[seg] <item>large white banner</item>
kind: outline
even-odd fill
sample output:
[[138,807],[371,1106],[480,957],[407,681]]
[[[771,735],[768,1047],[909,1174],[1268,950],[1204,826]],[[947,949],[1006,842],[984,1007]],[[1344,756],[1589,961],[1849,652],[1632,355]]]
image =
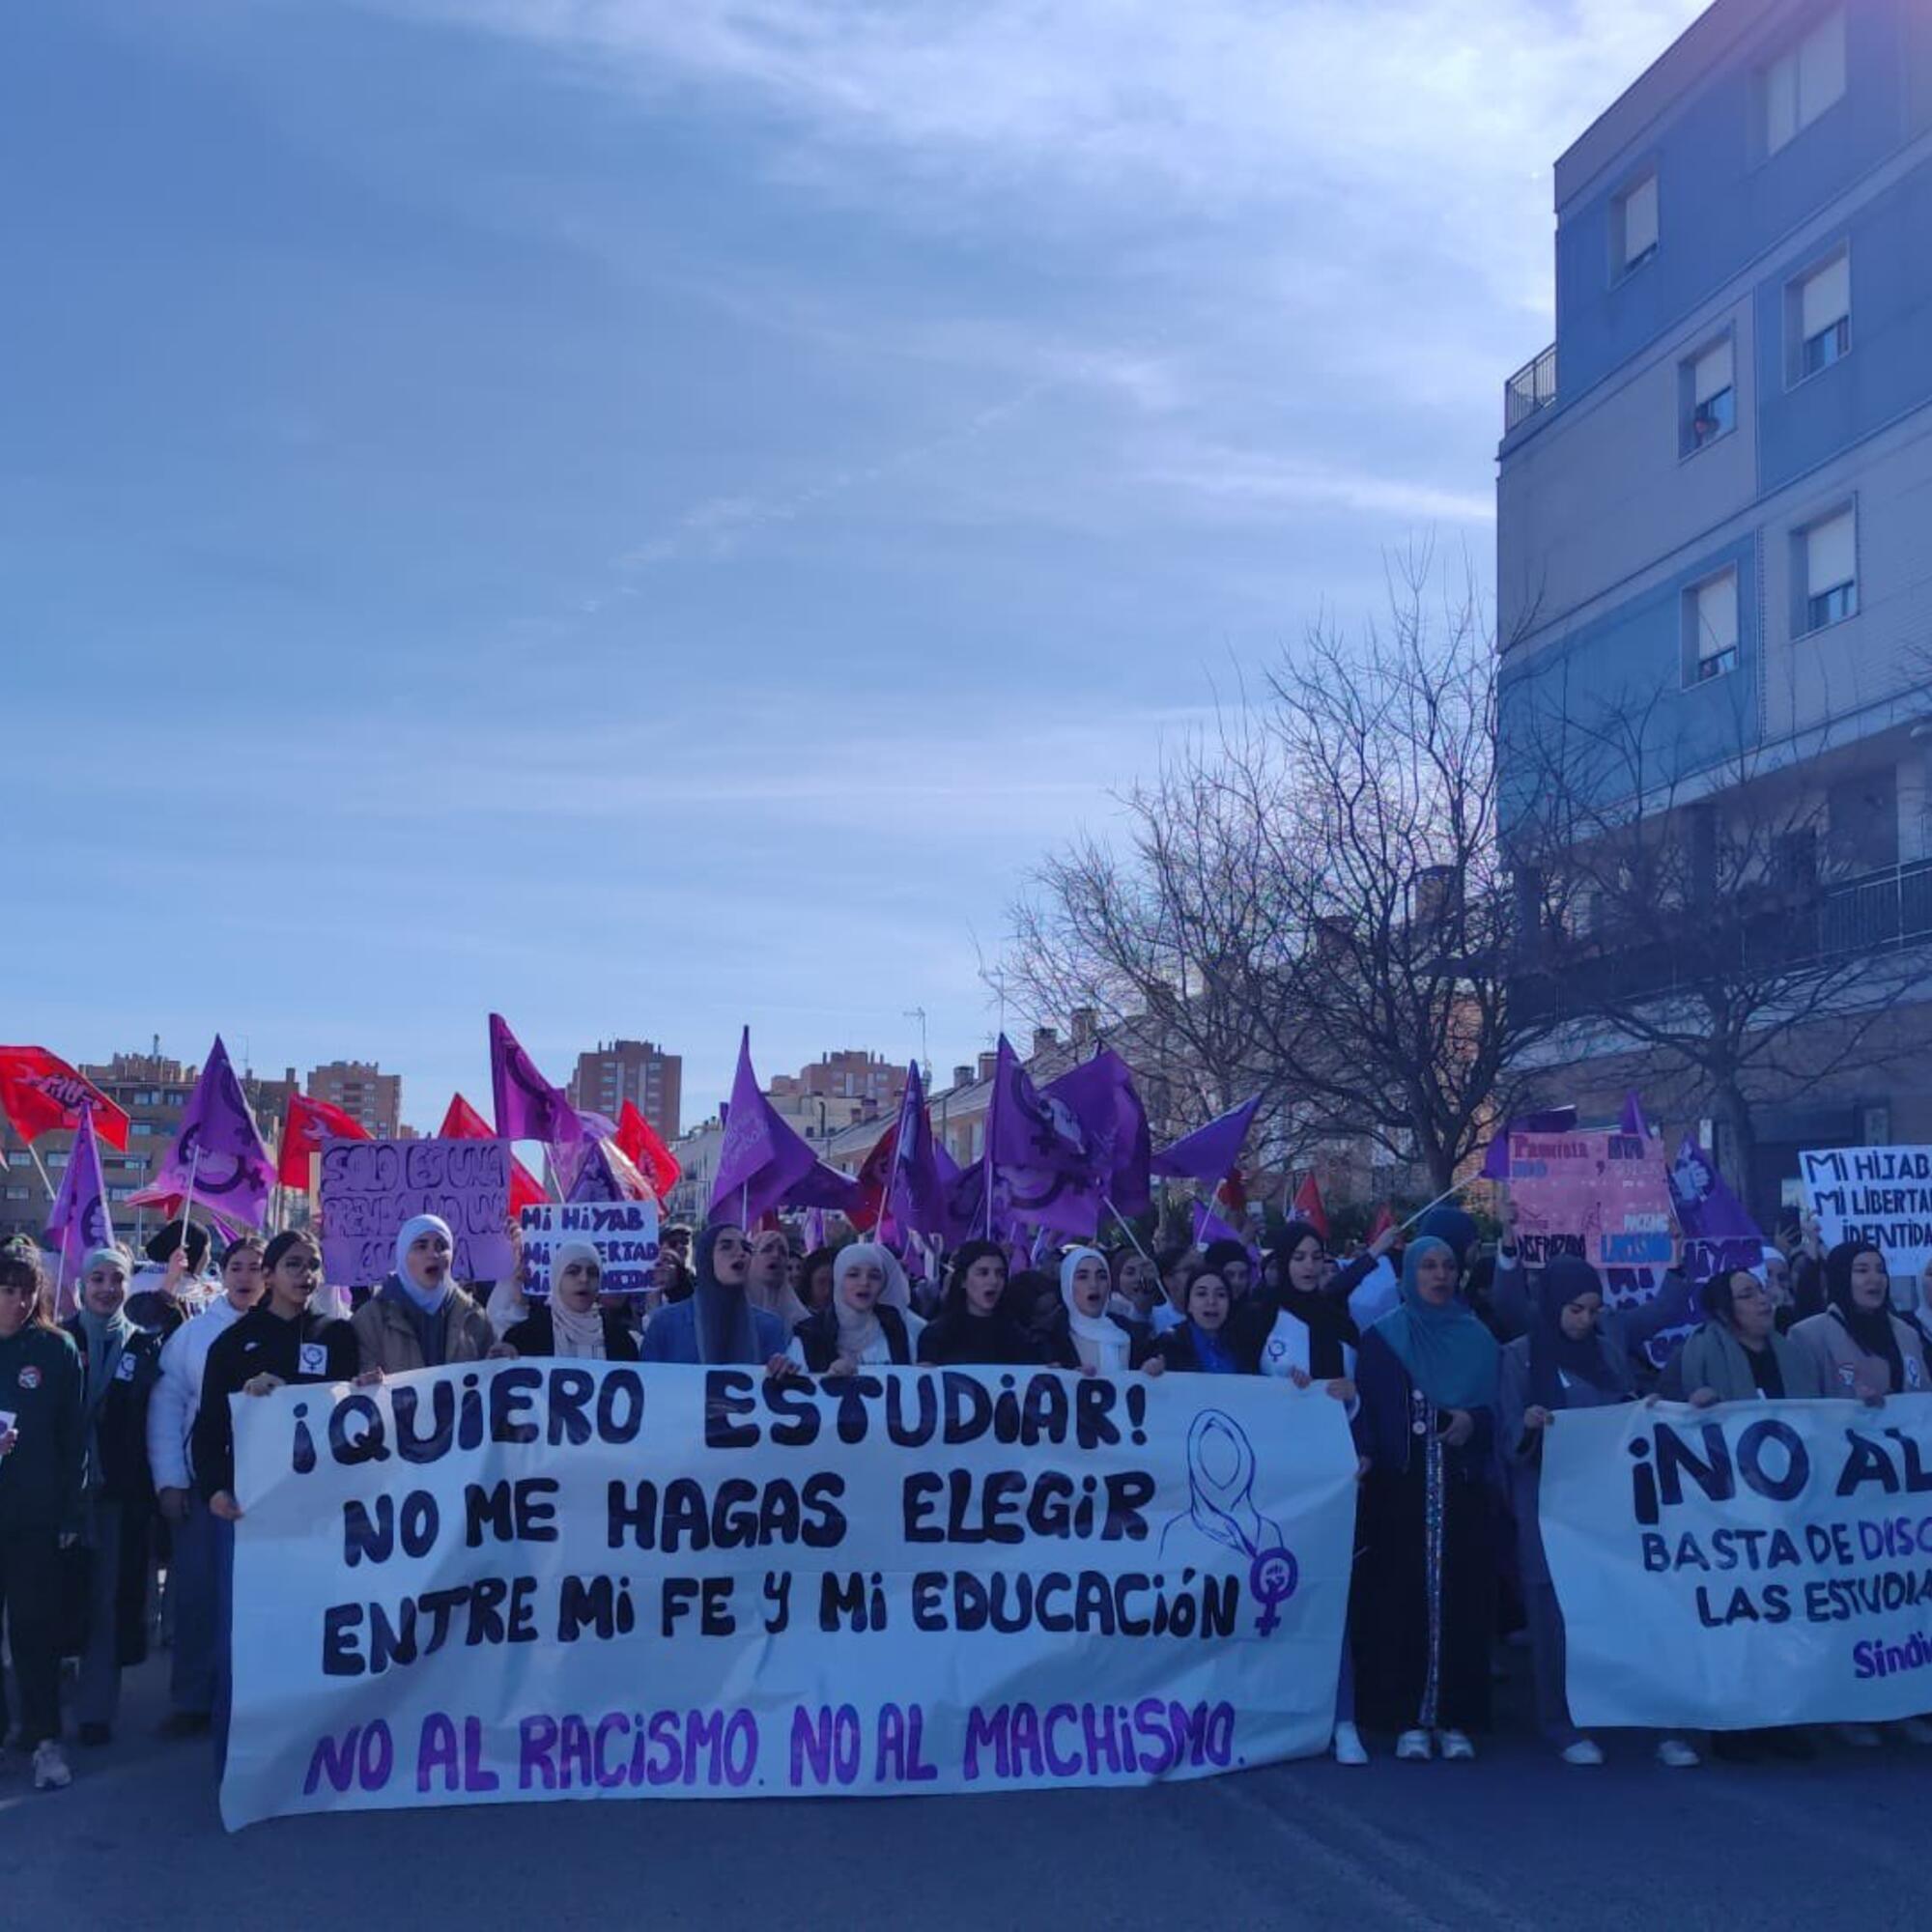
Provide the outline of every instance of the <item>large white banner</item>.
[[1546,1438],[1541,1490],[1541,1531],[1567,1629],[1569,1699],[1576,1723],[1727,1729],[1897,1718],[1932,1711],[1932,1398],[1897,1397],[1876,1409],[1847,1401],[1736,1403],[1699,1411],[1683,1405],[1629,1406],[1561,1414]]
[[1179,1375],[1117,1382],[1046,1371],[899,1371],[777,1384],[749,1370],[522,1361],[418,1372],[368,1390],[315,1386],[235,1400],[238,1455],[233,1724],[221,1805],[229,1828],[291,1812],[569,1798],[871,1795],[1125,1784],[1203,1776],[1322,1749],[1329,1733],[1353,1541],[1355,1456],[1339,1404],[1270,1380]]
[[1807,1208],[1818,1219],[1822,1240],[1827,1248],[1850,1238],[1870,1241],[1884,1252],[1890,1273],[1917,1279],[1932,1257],[1932,1146],[1887,1146],[1802,1152],[1802,1179]]

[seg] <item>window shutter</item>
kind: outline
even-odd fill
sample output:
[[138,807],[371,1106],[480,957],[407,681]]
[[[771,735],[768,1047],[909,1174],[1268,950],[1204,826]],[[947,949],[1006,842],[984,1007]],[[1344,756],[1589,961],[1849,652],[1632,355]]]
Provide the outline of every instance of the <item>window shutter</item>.
[[1693,376],[1694,403],[1700,407],[1733,385],[1733,341],[1727,337],[1696,358]]
[[1827,17],[1802,42],[1797,51],[1797,106],[1800,125],[1808,125],[1843,95],[1846,87],[1845,14],[1839,9]]
[[1652,176],[1629,191],[1624,200],[1624,262],[1629,265],[1657,244],[1659,234],[1657,179]]
[[1805,279],[1802,288],[1802,335],[1806,342],[1830,328],[1850,314],[1849,256],[1841,254]]
[[1789,52],[1775,61],[1766,73],[1767,149],[1774,154],[1790,142],[1798,130],[1797,108],[1797,55]]
[[1806,592],[1811,597],[1856,581],[1856,526],[1854,513],[1848,510],[1812,526],[1806,533]]
[[1700,662],[1736,649],[1738,641],[1738,579],[1735,571],[1728,572],[1699,587],[1696,596],[1698,635],[1697,649]]

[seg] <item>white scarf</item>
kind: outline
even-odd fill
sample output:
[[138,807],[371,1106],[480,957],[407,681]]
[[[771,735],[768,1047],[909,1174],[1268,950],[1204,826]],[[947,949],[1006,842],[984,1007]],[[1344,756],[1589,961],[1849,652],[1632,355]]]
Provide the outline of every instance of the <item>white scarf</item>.
[[[839,1355],[856,1363],[864,1361],[870,1350],[884,1347],[884,1332],[876,1312],[878,1305],[896,1305],[895,1293],[905,1294],[904,1277],[889,1251],[877,1243],[854,1242],[841,1249],[835,1262],[833,1305],[838,1331]],[[862,1314],[848,1306],[842,1292],[848,1275],[862,1262],[878,1266],[886,1281],[874,1307]]]
[[1087,1316],[1076,1307],[1073,1290],[1074,1273],[1081,1261],[1091,1258],[1105,1264],[1105,1258],[1091,1247],[1075,1247],[1064,1255],[1061,1269],[1061,1295],[1067,1314],[1070,1334],[1082,1366],[1104,1375],[1124,1374],[1128,1367],[1132,1340],[1116,1322],[1104,1316]]
[[569,1238],[558,1243],[551,1260],[552,1293],[550,1299],[554,1353],[559,1357],[604,1360],[607,1354],[602,1310],[595,1302],[587,1313],[578,1313],[567,1306],[558,1289],[566,1265],[573,1261],[601,1264],[601,1258],[593,1243],[580,1238]]

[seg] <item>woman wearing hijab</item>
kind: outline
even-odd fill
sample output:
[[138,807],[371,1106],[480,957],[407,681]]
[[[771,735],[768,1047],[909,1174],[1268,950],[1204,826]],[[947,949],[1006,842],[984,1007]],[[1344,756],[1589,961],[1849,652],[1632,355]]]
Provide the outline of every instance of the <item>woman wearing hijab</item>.
[[[1541,1539],[1538,1501],[1544,1441],[1564,1412],[1631,1402],[1637,1395],[1632,1366],[1622,1347],[1601,1329],[1604,1296],[1598,1272],[1580,1257],[1557,1256],[1541,1270],[1531,1329],[1507,1347],[1502,1354],[1499,1412],[1499,1448],[1516,1520],[1518,1560],[1532,1647],[1539,1722],[1566,1765],[1585,1767],[1604,1763],[1602,1748],[1572,1722],[1567,1702],[1565,1630]],[[1699,1762],[1696,1751],[1680,1737],[1664,1737],[1657,1747],[1658,1761],[1672,1769],[1690,1768]]]
[[81,1654],[73,1702],[79,1741],[85,1747],[107,1744],[118,1709],[122,1669],[145,1661],[148,1559],[156,1499],[147,1452],[147,1410],[158,1376],[162,1337],[135,1327],[125,1308],[132,1264],[123,1248],[101,1246],[83,1260],[78,1312],[65,1324],[82,1357],[86,1451],[86,1543],[89,1554],[87,1643]]
[[968,1365],[1025,1366],[1039,1362],[1038,1347],[1008,1302],[1008,1259],[997,1242],[974,1239],[963,1244],[952,1258],[942,1308],[919,1337],[918,1357],[922,1363],[942,1366]]
[[926,1323],[911,1310],[909,1285],[897,1259],[879,1243],[854,1242],[841,1249],[835,1264],[832,1305],[797,1323],[788,1351],[794,1364],[817,1375],[852,1375],[862,1366],[910,1366],[917,1360],[917,1348]]
[[1487,1723],[1490,1694],[1490,1642],[1495,1620],[1489,1478],[1498,1380],[1498,1349],[1488,1329],[1458,1297],[1459,1258],[1446,1239],[1422,1236],[1405,1253],[1400,1304],[1364,1335],[1357,1361],[1357,1443],[1368,1463],[1360,1499],[1365,1543],[1356,1680],[1359,1712],[1364,1721],[1399,1731],[1398,1758],[1466,1760],[1476,1755],[1468,1732]]
[[1932,1393],[1923,1341],[1917,1327],[1890,1311],[1889,1267],[1883,1252],[1869,1241],[1841,1241],[1826,1255],[1823,1266],[1827,1309],[1795,1323],[1790,1338],[1808,1350],[1817,1363],[1829,1393],[1855,1399]]
[[1237,1304],[1249,1292],[1252,1264],[1250,1252],[1241,1240],[1225,1236],[1208,1243],[1203,1258],[1203,1268],[1219,1276]]
[[494,1339],[488,1316],[452,1278],[453,1237],[448,1224],[438,1216],[426,1214],[410,1218],[399,1228],[394,1246],[395,1270],[352,1320],[363,1373],[395,1374],[487,1358]]
[[[11,1247],[0,1251],[0,1399],[6,1406],[0,1424],[0,1598],[18,1705],[18,1746],[31,1754],[35,1790],[66,1789],[72,1777],[61,1747],[59,1690],[61,1632],[60,1551],[77,1541],[83,1526],[85,1456],[83,1372],[72,1341],[49,1323],[43,1305],[41,1270],[32,1256]],[[10,1725],[5,1694],[0,1689],[0,1734]]]
[[1364,1255],[1331,1277],[1323,1236],[1306,1221],[1291,1221],[1270,1247],[1276,1263],[1276,1289],[1255,1298],[1242,1322],[1260,1372],[1265,1376],[1326,1383],[1352,1380],[1360,1337],[1349,1311],[1347,1296],[1378,1264],[1381,1250]]
[[773,1228],[752,1237],[746,1293],[753,1307],[775,1315],[789,1335],[810,1313],[789,1285],[791,1251],[786,1235]]
[[1111,1274],[1105,1257],[1094,1247],[1075,1246],[1064,1253],[1060,1269],[1060,1296],[1064,1315],[1048,1342],[1048,1364],[1092,1375],[1116,1376],[1126,1374],[1132,1366],[1133,1337],[1104,1313],[1112,1292]]
[[1234,1300],[1219,1275],[1205,1270],[1188,1284],[1186,1318],[1180,1326],[1153,1339],[1148,1346],[1150,1365],[1158,1356],[1167,1372],[1226,1375],[1257,1373],[1252,1352],[1243,1346],[1232,1321]]
[[641,1361],[690,1364],[762,1366],[770,1377],[785,1377],[795,1370],[786,1352],[790,1338],[777,1316],[749,1302],[746,1292],[752,1252],[744,1232],[735,1222],[716,1222],[703,1229],[695,1244],[695,1288],[690,1299],[662,1307],[646,1325],[639,1346]]
[[552,1291],[548,1301],[534,1305],[528,1317],[506,1336],[501,1347],[517,1356],[637,1362],[640,1352],[621,1311],[601,1306],[601,1260],[593,1242],[570,1236],[557,1243],[551,1261]]

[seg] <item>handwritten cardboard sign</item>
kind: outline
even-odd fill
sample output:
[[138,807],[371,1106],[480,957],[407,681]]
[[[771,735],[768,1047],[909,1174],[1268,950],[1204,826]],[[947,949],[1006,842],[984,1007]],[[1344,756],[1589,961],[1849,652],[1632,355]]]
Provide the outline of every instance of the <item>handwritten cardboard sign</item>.
[[322,1151],[320,1194],[325,1275],[331,1284],[347,1287],[380,1284],[395,1269],[395,1236],[405,1221],[417,1214],[436,1214],[450,1226],[454,1243],[453,1275],[459,1283],[491,1283],[512,1271],[513,1248],[506,1229],[511,1152],[503,1140],[329,1140]]

